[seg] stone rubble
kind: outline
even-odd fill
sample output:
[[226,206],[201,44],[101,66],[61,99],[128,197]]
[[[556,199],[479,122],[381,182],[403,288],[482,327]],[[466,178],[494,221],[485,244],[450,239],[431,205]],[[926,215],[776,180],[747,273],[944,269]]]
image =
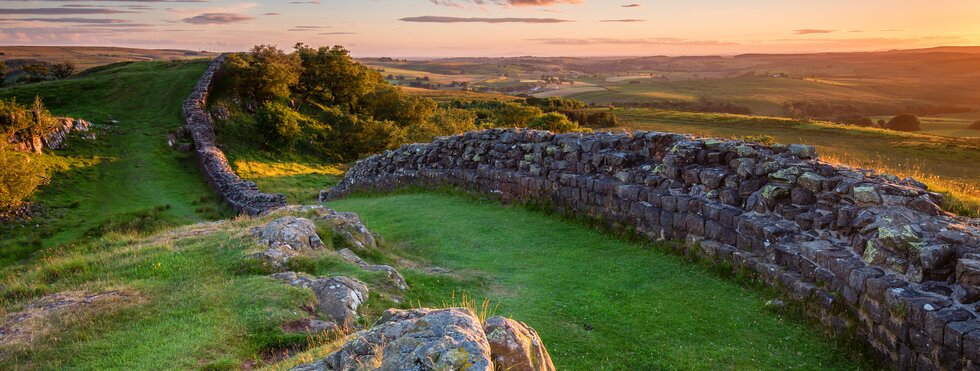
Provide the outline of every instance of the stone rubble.
[[685,241],[676,248],[752,271],[760,280],[805,304],[810,314],[838,334],[853,333],[898,368],[980,368],[980,261],[980,221],[947,215],[941,208],[942,198],[917,181],[819,161],[814,147],[803,145],[763,145],[739,141],[725,141],[659,132],[559,134],[530,130],[494,129],[438,139],[429,144],[412,144],[359,161],[336,187],[320,192],[322,202],[358,192],[384,192],[406,187],[458,187],[498,197],[503,201],[545,204],[562,213],[602,221],[615,230],[638,232],[654,240]]

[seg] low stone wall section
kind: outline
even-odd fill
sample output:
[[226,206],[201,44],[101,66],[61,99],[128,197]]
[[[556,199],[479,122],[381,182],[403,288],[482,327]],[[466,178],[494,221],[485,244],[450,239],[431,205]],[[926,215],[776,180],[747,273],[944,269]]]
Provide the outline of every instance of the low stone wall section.
[[655,240],[679,240],[679,249],[753,273],[757,278],[804,304],[807,312],[837,334],[858,337],[898,369],[980,369],[980,221],[952,216],[940,209],[942,198],[917,181],[821,162],[811,145],[768,146],[738,141],[724,141],[658,132],[575,134],[554,134],[540,131],[495,129],[438,139],[428,144],[412,144],[359,161],[335,188],[321,192],[321,200],[329,200],[360,192],[385,192],[407,187],[435,188],[453,186],[498,197],[501,201],[544,204],[566,215],[602,220],[613,229],[636,232]]
[[224,154],[216,145],[212,119],[206,110],[207,99],[215,76],[222,66],[224,59],[223,54],[212,61],[188,98],[182,106],[182,113],[185,123],[185,127],[193,142],[204,177],[212,188],[222,199],[239,213],[251,215],[256,215],[286,205],[285,195],[271,194],[261,192],[253,182],[243,180],[235,174]]

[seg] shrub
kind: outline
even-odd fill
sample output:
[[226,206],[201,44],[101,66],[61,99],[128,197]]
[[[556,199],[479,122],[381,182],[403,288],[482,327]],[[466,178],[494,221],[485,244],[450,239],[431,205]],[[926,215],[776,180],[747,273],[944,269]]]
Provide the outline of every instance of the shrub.
[[47,78],[50,73],[48,65],[43,64],[32,64],[25,66],[22,70],[26,75],[22,78],[29,82],[35,82],[42,81]]
[[864,127],[872,127],[876,126],[875,122],[871,118],[858,114],[851,114],[838,117],[836,121],[842,124],[849,125]]
[[918,117],[912,114],[900,114],[889,120],[885,127],[890,130],[903,131],[917,131],[921,130],[921,123]]
[[748,135],[741,138],[744,141],[753,142],[765,145],[772,145],[777,143],[774,137],[769,135]]
[[255,127],[258,134],[257,138],[266,146],[272,149],[278,149],[283,148],[290,149],[300,139],[302,132],[300,123],[306,120],[304,117],[284,104],[276,102],[266,102],[256,113],[256,122]]
[[69,60],[67,60],[62,63],[51,66],[51,74],[60,79],[66,78],[72,75],[76,72],[76,67],[75,63]]
[[569,120],[565,115],[555,112],[551,112],[538,117],[531,121],[528,127],[533,129],[546,130],[553,132],[560,133],[572,132],[578,129],[578,125]]
[[43,181],[43,175],[28,155],[14,151],[7,145],[5,140],[0,140],[0,169],[4,169],[0,173],[0,211],[7,210],[18,207],[24,202]]

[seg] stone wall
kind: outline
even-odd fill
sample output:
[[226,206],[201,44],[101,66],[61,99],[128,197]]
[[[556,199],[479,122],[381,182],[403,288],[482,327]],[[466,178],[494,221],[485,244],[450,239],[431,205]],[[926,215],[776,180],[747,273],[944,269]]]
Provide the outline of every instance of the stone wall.
[[223,200],[240,213],[251,215],[257,215],[263,212],[286,205],[285,195],[278,194],[274,195],[261,192],[253,182],[243,180],[235,174],[222,151],[215,144],[215,136],[211,117],[205,110],[208,95],[212,85],[212,81],[223,63],[224,56],[220,56],[212,61],[183,105],[182,114],[185,121],[185,127],[193,142],[202,172],[212,188]]
[[765,146],[737,141],[723,141],[656,132],[569,134],[498,129],[439,139],[429,144],[411,144],[358,162],[339,185],[320,194],[323,201],[363,191],[389,191],[404,187],[458,187],[496,196],[504,201],[541,203],[565,214],[601,220],[617,230],[632,230],[655,240],[685,241],[676,248],[752,272],[761,280],[805,304],[806,311],[836,333],[859,338],[900,369],[980,369],[980,221],[954,217],[940,210],[941,198],[919,182],[818,161],[814,148],[806,145]]

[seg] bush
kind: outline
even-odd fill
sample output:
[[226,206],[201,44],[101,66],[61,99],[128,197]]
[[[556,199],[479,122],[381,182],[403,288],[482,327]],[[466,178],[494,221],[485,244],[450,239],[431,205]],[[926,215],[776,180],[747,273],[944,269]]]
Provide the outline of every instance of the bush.
[[291,149],[301,136],[302,132],[300,124],[307,119],[284,104],[276,102],[266,102],[256,113],[256,128],[258,140],[264,145],[271,149]]
[[546,130],[557,133],[563,133],[575,131],[578,127],[578,125],[569,120],[566,116],[560,113],[552,112],[538,117],[531,121],[528,127],[533,129]]
[[43,178],[41,171],[28,155],[15,151],[7,145],[5,140],[0,140],[0,169],[4,169],[0,173],[0,211],[8,210],[20,206],[26,198],[30,196],[37,187],[42,184]]
[[885,127],[891,130],[911,132],[909,131],[917,131],[921,130],[921,123],[918,117],[912,114],[900,114],[889,120]]
[[875,127],[876,125],[873,119],[859,114],[849,114],[838,117],[836,121],[842,124],[855,126],[866,127]]

